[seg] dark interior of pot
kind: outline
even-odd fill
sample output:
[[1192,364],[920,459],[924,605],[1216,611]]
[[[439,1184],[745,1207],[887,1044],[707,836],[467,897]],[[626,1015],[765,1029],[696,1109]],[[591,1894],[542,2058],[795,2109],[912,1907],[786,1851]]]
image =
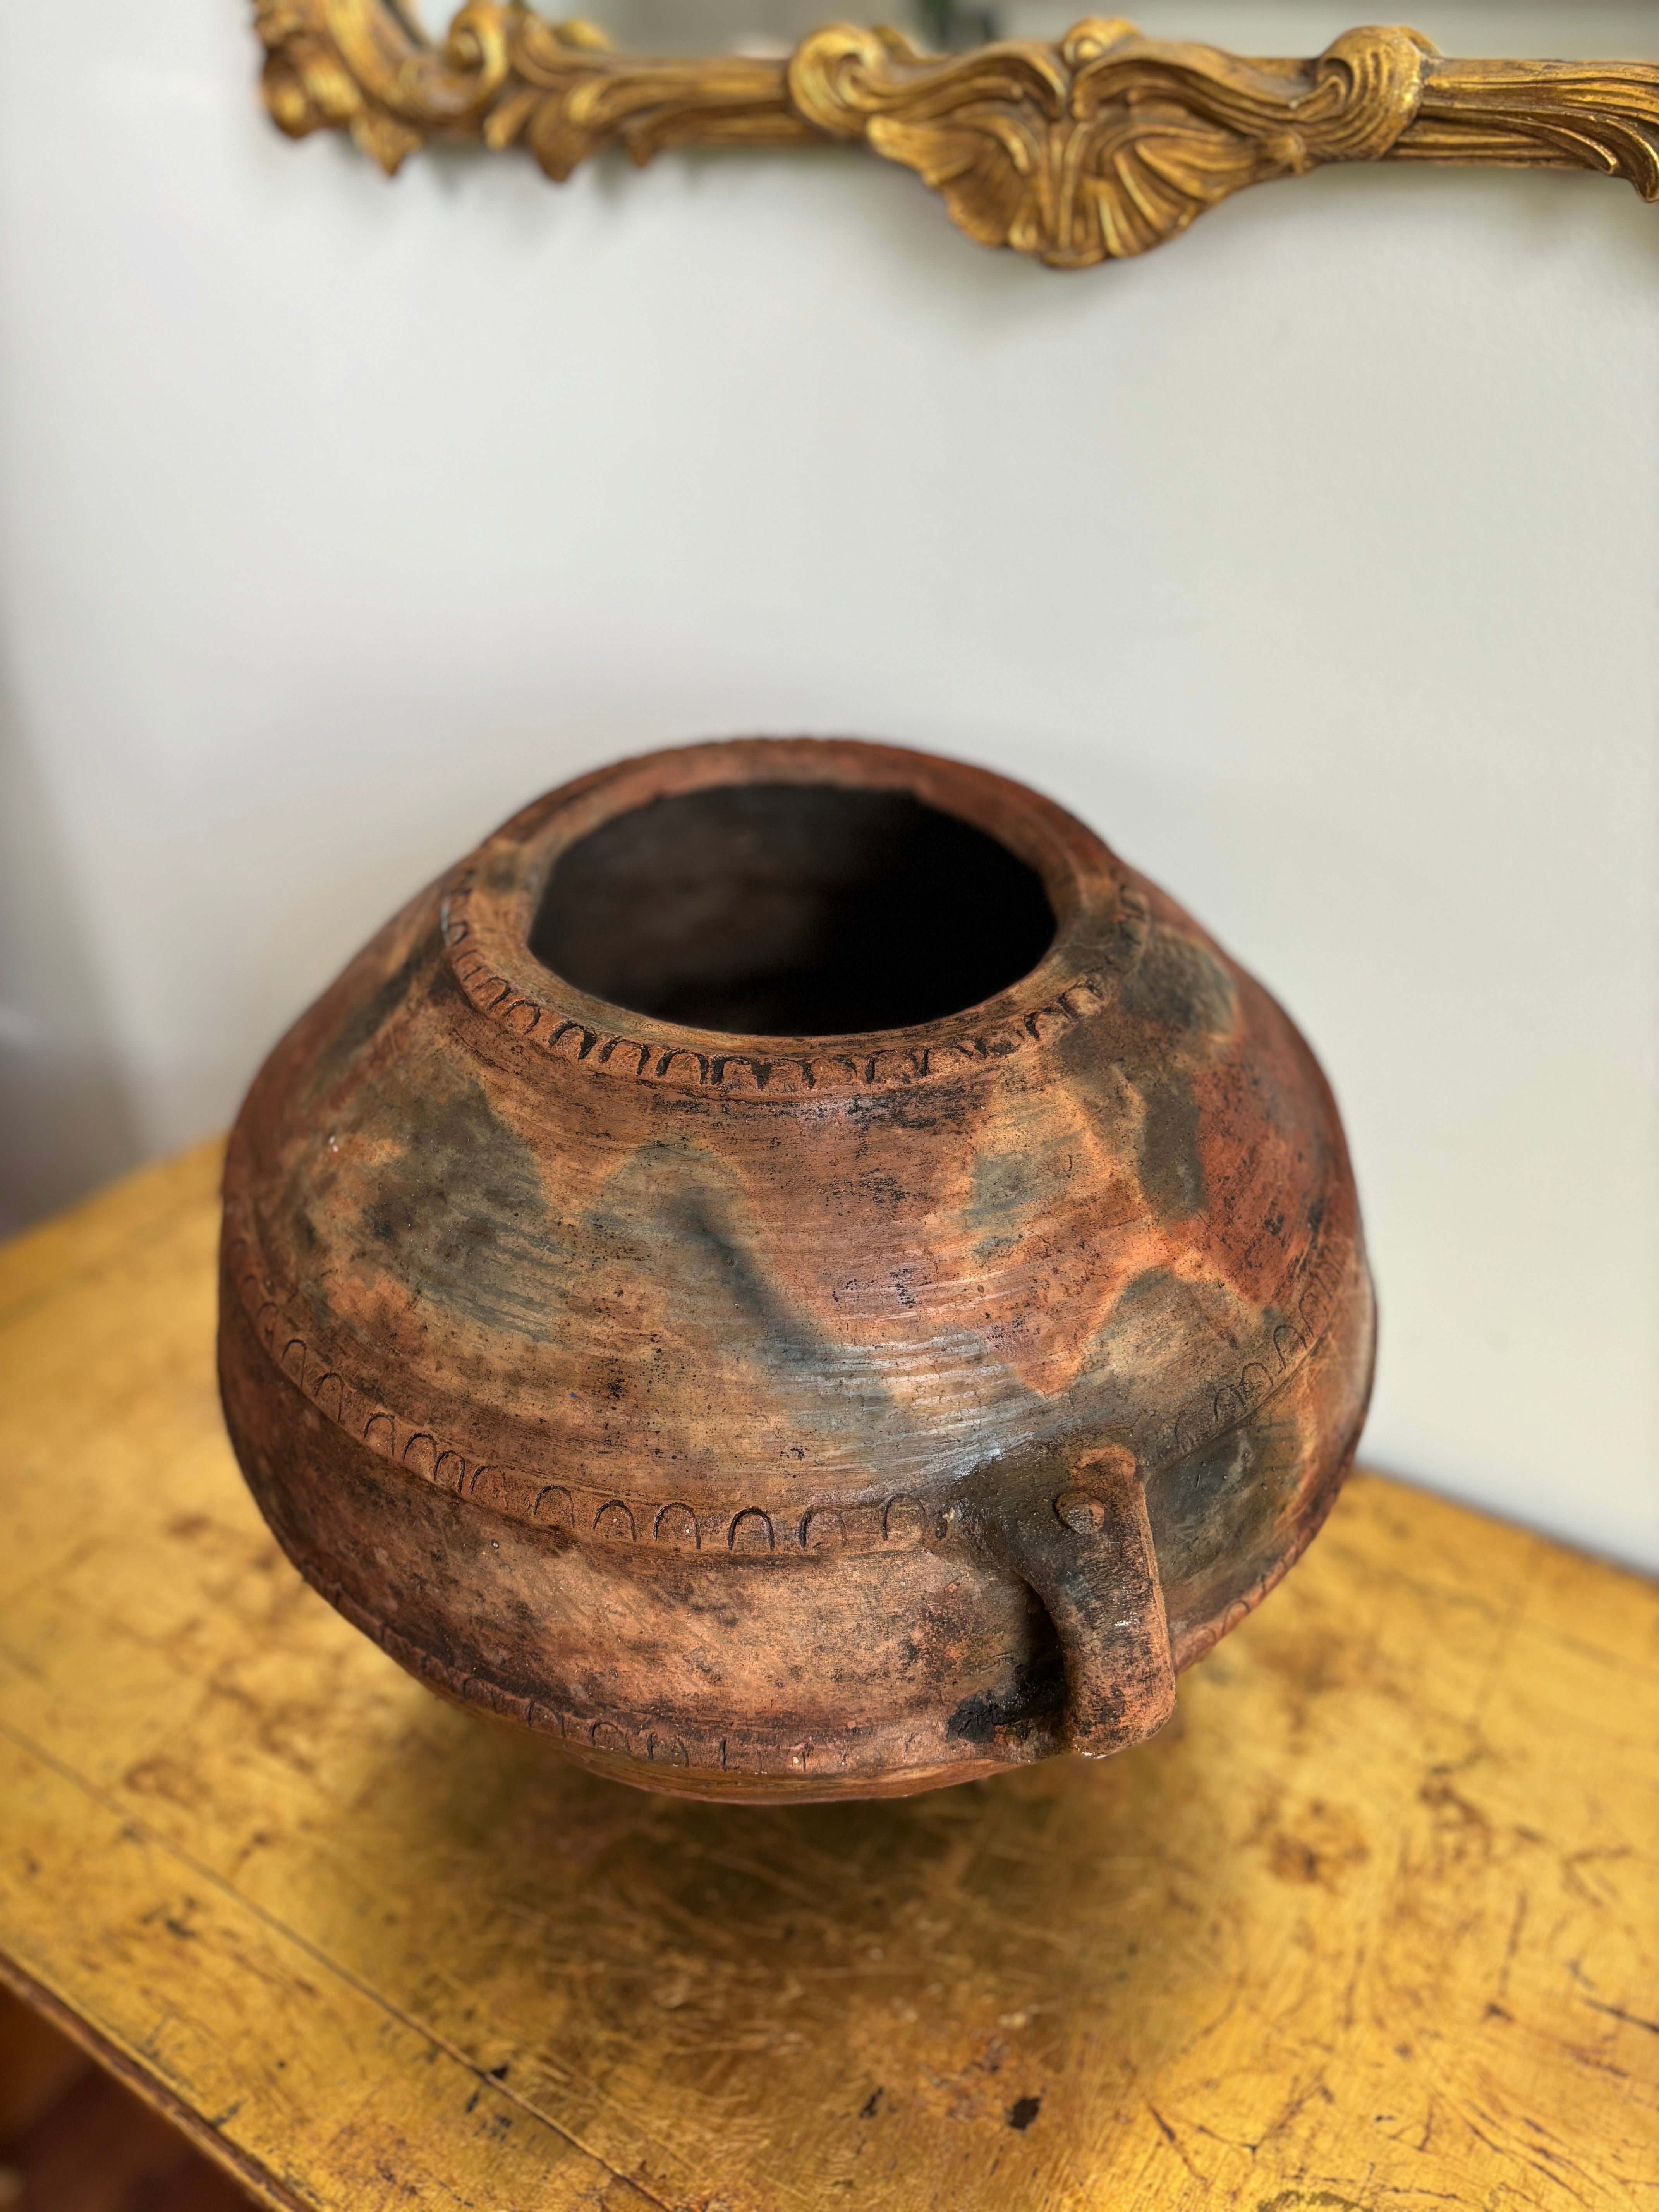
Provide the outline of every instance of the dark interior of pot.
[[624,1009],[694,1027],[751,1035],[831,1036],[890,1030],[939,1018],[979,1003],[1030,973],[1053,943],[1056,922],[1039,874],[990,835],[905,793],[819,785],[756,783],[720,787],[660,799],[613,818],[571,847],[556,866],[529,934],[533,955],[570,983]]

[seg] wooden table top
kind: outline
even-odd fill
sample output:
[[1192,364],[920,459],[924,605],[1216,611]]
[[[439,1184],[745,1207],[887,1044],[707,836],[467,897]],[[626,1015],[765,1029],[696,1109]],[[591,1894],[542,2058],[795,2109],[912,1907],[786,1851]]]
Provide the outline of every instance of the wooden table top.
[[598,1779],[430,1697],[301,1583],[258,1521],[224,1441],[211,1371],[216,1149],[139,1175],[0,1254],[0,1969],[279,2206],[699,2212],[1249,2207],[1250,2212],[1655,2206],[1659,2183],[1659,1595],[1647,1582],[1389,1480],[1358,1477],[1308,1557],[1258,1613],[1182,1680],[1180,1721],[1158,1741],[1097,1766],[1065,1760],[901,1802],[766,1810],[667,1802]]

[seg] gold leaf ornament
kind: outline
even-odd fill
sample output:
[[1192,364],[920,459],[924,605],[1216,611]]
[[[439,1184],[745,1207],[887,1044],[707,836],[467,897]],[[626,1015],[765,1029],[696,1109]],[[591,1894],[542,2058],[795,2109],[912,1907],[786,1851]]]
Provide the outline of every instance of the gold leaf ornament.
[[268,110],[289,136],[343,129],[389,173],[432,138],[479,140],[494,149],[522,145],[556,181],[609,144],[641,163],[678,144],[765,147],[862,143],[921,177],[972,238],[1071,269],[1139,253],[1181,233],[1201,213],[1244,187],[1340,161],[1403,161],[1589,170],[1626,179],[1648,200],[1659,199],[1659,63],[1448,59],[1416,31],[1389,26],[1352,29],[1312,60],[1248,59],[1203,45],[1147,40],[1121,17],[1080,21],[1058,44],[1008,40],[944,57],[924,54],[897,33],[836,23],[807,36],[787,61],[738,55],[654,58],[617,52],[586,21],[550,21],[518,0],[467,0],[441,41],[429,40],[393,0],[254,0]]
[[659,152],[680,144],[796,143],[816,136],[790,109],[783,62],[738,55],[659,59],[616,53],[587,23],[550,24],[524,7],[515,7],[511,55],[515,85],[483,125],[486,142],[498,147],[520,138],[550,178],[562,182],[578,164],[609,143],[617,143],[640,167]]
[[386,0],[256,0],[256,27],[268,53],[264,82],[265,105],[280,128],[296,138],[319,129],[343,127],[389,173],[432,138],[480,138],[493,149],[523,143],[556,182],[608,143],[620,143],[638,164],[679,143],[792,143],[818,137],[787,105],[784,63],[736,55],[658,60],[615,52],[598,28],[580,18],[555,24],[515,0],[472,0],[456,15],[441,45],[431,43]]
[[342,127],[390,174],[435,132],[473,125],[497,97],[511,70],[511,20],[519,10],[484,0],[458,13],[441,46],[433,45],[383,0],[367,7],[359,0],[256,0],[255,27],[267,52],[263,88],[267,108],[280,128],[297,138],[320,128]]
[[1009,246],[1057,267],[1079,267],[1141,252],[1183,230],[1200,213],[1243,186],[1334,161],[1382,158],[1414,118],[1421,101],[1429,40],[1404,27],[1350,31],[1310,63],[1243,60],[1207,46],[1148,41],[1121,17],[1079,21],[1056,47],[1012,41],[944,60],[922,55],[897,33],[836,25],[808,37],[791,61],[788,89],[799,112],[833,136],[866,138],[876,152],[910,167],[945,198],[954,220],[981,244]]

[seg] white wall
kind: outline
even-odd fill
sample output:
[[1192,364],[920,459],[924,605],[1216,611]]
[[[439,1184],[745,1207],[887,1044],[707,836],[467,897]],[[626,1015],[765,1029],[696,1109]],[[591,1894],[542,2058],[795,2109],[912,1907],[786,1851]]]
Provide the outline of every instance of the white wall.
[[[1325,1057],[1350,1120],[1384,1304],[1384,1351],[1370,1458],[1590,1545],[1659,1565],[1656,715],[1659,712],[1659,212],[1601,179],[1349,170],[1248,193],[1143,262],[1066,276],[971,247],[913,179],[854,154],[671,158],[641,177],[606,162],[557,192],[516,159],[428,156],[390,185],[343,143],[283,142],[253,106],[254,51],[237,0],[89,0],[0,17],[0,581],[5,1181],[12,1218],[224,1122],[266,1044],[397,900],[533,792],[623,750],[728,731],[853,731],[940,747],[1012,769],[1060,797],[1187,902],[1283,995]],[[1650,7],[1422,5],[1443,46],[1659,51]],[[1310,52],[1360,9],[1157,0],[1145,27]]]

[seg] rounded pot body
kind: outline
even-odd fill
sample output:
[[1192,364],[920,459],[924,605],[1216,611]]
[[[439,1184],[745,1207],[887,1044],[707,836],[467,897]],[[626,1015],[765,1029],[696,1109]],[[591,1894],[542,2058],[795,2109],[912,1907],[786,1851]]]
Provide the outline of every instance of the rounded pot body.
[[1065,812],[1014,783],[951,761],[853,741],[753,740],[678,749],[603,770],[537,801],[390,921],[274,1050],[241,1109],[226,1165],[220,1374],[232,1440],[262,1510],[306,1577],[413,1673],[631,1781],[695,1794],[822,1797],[928,1788],[1066,1750],[1106,1753],[1152,1733],[1172,1709],[1175,1675],[1245,1615],[1317,1530],[1353,1454],[1370,1386],[1375,1317],[1349,1163],[1332,1096],[1284,1012],[1176,906]]

